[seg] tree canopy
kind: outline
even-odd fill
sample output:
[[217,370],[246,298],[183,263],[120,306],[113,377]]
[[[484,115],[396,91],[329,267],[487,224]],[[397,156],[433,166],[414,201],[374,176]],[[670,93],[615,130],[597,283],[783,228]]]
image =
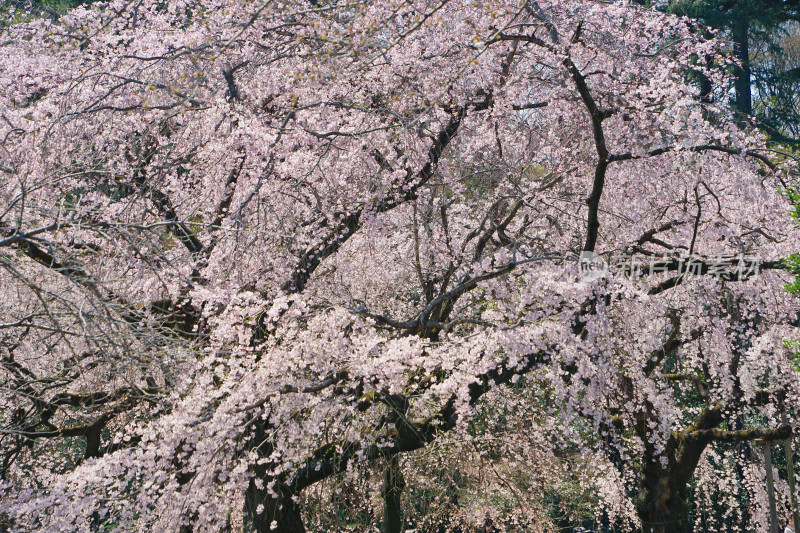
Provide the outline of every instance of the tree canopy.
[[[708,518],[720,528],[761,530],[766,512],[757,457],[740,457],[723,444],[791,437],[800,400],[797,366],[798,301],[789,291],[799,232],[790,215],[798,184],[794,158],[768,147],[761,132],[741,123],[725,102],[709,100],[686,75],[689,65],[719,87],[730,83],[725,43],[696,30],[696,21],[625,2],[543,0],[308,2],[118,0],[4,26],[0,43],[0,310],[0,526],[10,531],[305,531],[318,522],[312,511],[344,491],[376,492],[380,512],[363,497],[359,508],[387,531],[402,530],[409,486],[471,453],[481,460],[472,467],[535,477],[572,454],[586,458],[585,475],[606,521],[620,530],[685,532],[690,515],[688,493],[696,484],[697,506],[723,506],[730,514]],[[545,517],[508,482],[497,485],[517,500],[501,513],[483,499],[440,502],[454,517],[434,527],[548,530]],[[714,474],[743,468],[753,519],[735,520],[738,493]]]

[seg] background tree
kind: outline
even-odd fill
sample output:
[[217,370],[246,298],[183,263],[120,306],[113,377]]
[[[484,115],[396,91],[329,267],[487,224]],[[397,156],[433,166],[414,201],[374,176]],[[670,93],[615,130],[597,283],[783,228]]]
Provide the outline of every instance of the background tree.
[[[722,32],[723,38],[730,39],[732,49],[737,61],[734,71],[733,95],[732,102],[736,109],[746,117],[754,116],[776,141],[785,143],[793,138],[797,141],[798,109],[794,100],[798,78],[793,62],[796,55],[791,41],[797,34],[797,23],[800,19],[800,3],[792,1],[715,0],[711,1],[677,0],[669,3],[666,11],[699,19],[703,24]],[[705,81],[705,91],[712,90]]]

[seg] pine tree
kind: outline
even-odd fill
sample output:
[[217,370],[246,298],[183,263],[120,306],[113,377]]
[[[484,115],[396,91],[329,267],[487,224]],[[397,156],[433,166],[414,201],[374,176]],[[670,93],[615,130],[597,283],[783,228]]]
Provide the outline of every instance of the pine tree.
[[[721,31],[723,36],[730,39],[736,59],[739,63],[735,68],[732,104],[741,114],[742,121],[752,117],[778,142],[798,142],[800,119],[794,99],[795,90],[800,79],[800,69],[794,67],[791,33],[797,31],[796,23],[800,20],[800,2],[796,0],[770,0],[766,1],[744,0],[679,0],[670,2],[666,9],[672,13],[696,18],[711,28]],[[701,83],[701,94],[706,95],[712,90],[705,78]]]

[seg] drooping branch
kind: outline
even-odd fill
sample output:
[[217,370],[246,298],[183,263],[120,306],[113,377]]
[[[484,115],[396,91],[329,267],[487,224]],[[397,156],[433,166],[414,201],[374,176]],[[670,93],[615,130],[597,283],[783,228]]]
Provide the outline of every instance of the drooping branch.
[[604,119],[610,116],[610,112],[599,108],[589,88],[585,78],[569,57],[564,60],[564,64],[567,68],[577,88],[583,102],[590,115],[596,151],[598,157],[595,167],[592,189],[587,200],[588,209],[587,232],[586,240],[583,249],[585,251],[594,251],[599,231],[599,206],[603,191],[608,163],[608,152],[602,124]]
[[690,332],[687,338],[683,338],[681,332],[681,324],[679,314],[672,312],[669,315],[672,328],[667,339],[660,348],[651,352],[643,369],[645,376],[650,376],[661,364],[665,357],[683,345],[698,339],[701,335],[701,330],[697,329]]
[[777,166],[772,160],[755,150],[745,150],[713,144],[704,144],[683,148],[673,146],[668,146],[652,150],[644,154],[638,155],[628,152],[615,154],[611,154],[608,159],[609,163],[616,162],[640,159],[657,156],[673,152],[686,151],[700,153],[708,151],[713,151],[720,152],[732,155],[742,155],[754,158],[760,161],[771,170],[776,170]]
[[[348,463],[357,456],[372,460],[380,458],[389,458],[399,453],[420,449],[431,442],[441,433],[454,429],[458,420],[458,413],[456,407],[456,397],[452,396],[434,416],[421,421],[410,421],[404,418],[395,426],[387,429],[376,439],[377,443],[364,448],[362,444],[355,442],[344,443],[336,442],[324,446],[316,451],[303,467],[296,471],[287,485],[295,493],[346,468]],[[508,383],[516,375],[524,375],[548,361],[552,352],[544,350],[520,359],[519,363],[514,366],[503,363],[481,375],[477,376],[475,381],[468,386],[469,404],[476,404],[484,394],[496,387]]]
[[445,330],[449,330],[460,323],[472,323],[494,327],[495,325],[488,322],[465,318],[458,318],[448,322],[439,322],[430,318],[434,310],[446,306],[451,307],[462,296],[478,287],[481,283],[491,280],[509,273],[521,265],[552,260],[563,260],[561,256],[548,255],[517,260],[513,260],[499,268],[473,277],[466,277],[451,290],[435,298],[415,317],[406,321],[398,321],[382,315],[371,313],[362,307],[352,310],[353,313],[368,317],[381,324],[403,330],[408,330],[412,333],[418,333],[419,328],[430,327]]
[[237,70],[238,70],[250,63],[246,60],[239,63],[228,68],[223,68],[222,73],[227,85],[229,100],[236,100],[240,99],[239,91],[235,83],[234,76]]
[[[416,173],[407,168],[405,177],[392,182],[386,195],[371,206],[364,207],[379,213],[386,212],[404,203],[415,199],[420,188],[429,181],[445,149],[456,135],[463,119],[466,115],[467,107],[457,107],[451,115],[447,124],[434,138],[428,153],[428,162]],[[364,209],[359,209],[344,216],[334,228],[320,242],[303,253],[289,280],[285,282],[282,288],[286,293],[298,293],[303,291],[310,277],[323,260],[336,252],[361,226]],[[485,109],[489,101],[473,106],[477,109]]]
[[698,375],[690,373],[669,373],[664,375],[664,378],[669,381],[676,382],[687,381],[692,383],[702,398],[707,400],[708,392],[706,385],[705,386]]
[[680,275],[666,279],[650,289],[648,294],[653,295],[659,294],[680,284],[689,277],[697,275],[706,275],[715,276],[724,281],[741,281],[758,275],[760,271],[777,270],[789,270],[783,261],[776,261],[752,262],[748,264],[743,258],[727,259],[721,259],[717,261],[704,260],[692,257],[687,260],[677,258],[665,261],[655,261],[642,268],[643,274],[653,274],[665,272],[678,271]]
[[790,438],[792,434],[792,429],[790,425],[782,425],[776,428],[769,428],[761,427],[734,431],[715,428],[704,430],[698,430],[690,433],[690,436],[706,441],[727,442],[732,442],[751,441],[761,439],[767,441],[775,441],[784,440]]
[[[569,73],[583,103],[589,114],[591,121],[595,147],[598,158],[595,168],[592,190],[587,200],[588,209],[587,234],[583,251],[594,251],[596,244],[599,228],[599,206],[605,182],[606,171],[609,163],[609,154],[603,129],[602,122],[614,113],[614,110],[601,109],[592,94],[584,75],[577,67],[569,56],[564,59],[562,63]],[[534,35],[513,35],[500,33],[488,43],[503,41],[528,42],[552,51],[554,47]],[[582,23],[579,23],[572,38],[572,44],[581,43]]]

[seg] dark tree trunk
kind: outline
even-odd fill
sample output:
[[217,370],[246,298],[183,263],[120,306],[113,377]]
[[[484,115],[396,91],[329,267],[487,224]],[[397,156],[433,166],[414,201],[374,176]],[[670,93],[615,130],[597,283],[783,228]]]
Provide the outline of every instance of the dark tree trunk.
[[401,497],[405,484],[399,465],[399,459],[396,454],[388,462],[384,475],[383,497],[384,501],[384,515],[381,529],[382,533],[401,533],[403,529],[403,518]]
[[[687,487],[707,442],[675,433],[669,440],[665,449],[660,456],[651,444],[646,443],[640,480],[640,486],[636,506],[638,515],[642,523],[642,532],[647,533],[686,533],[689,526]],[[666,458],[666,465],[662,464],[661,457]]]
[[688,524],[688,507],[686,499],[686,484],[679,485],[669,472],[664,471],[658,476],[652,475],[643,480],[637,504],[637,513],[642,523],[642,531],[646,533],[686,533]]
[[[265,481],[264,489],[260,489],[256,486],[255,481],[251,480],[246,492],[244,512],[245,530],[254,533],[306,533],[299,504],[295,503],[290,492],[283,486],[279,486],[276,490],[278,497],[274,498],[267,490]],[[274,520],[276,527],[272,530],[271,525]],[[258,510],[260,505],[264,507],[259,514]]]
[[709,103],[713,102],[713,96],[712,92],[713,88],[710,80],[707,76],[700,74],[700,101],[704,103]]
[[[709,77],[705,74],[701,72],[697,72],[697,77],[699,85],[699,93],[700,101],[704,103],[711,103],[714,101],[713,86]],[[702,60],[706,68],[710,69],[714,69],[714,57],[708,53]],[[701,33],[704,40],[713,39],[713,34],[707,30],[701,30]]]
[[[271,479],[267,474],[267,466],[256,463],[253,468],[255,475],[250,481],[245,494],[244,511],[244,530],[249,533],[306,533],[302,517],[300,505],[291,498],[297,494],[292,491],[280,480]],[[255,423],[251,441],[260,457],[268,457],[272,450],[267,434],[266,428],[260,423]],[[271,481],[275,481],[272,491],[269,490]],[[259,488],[257,482],[264,488]],[[271,527],[275,521],[275,528]]]
[[733,22],[732,35],[734,43],[736,60],[741,64],[735,68],[735,104],[737,109],[743,114],[748,115],[752,115],[751,76],[749,53],[749,42],[748,38],[749,24],[746,17],[740,17]]

